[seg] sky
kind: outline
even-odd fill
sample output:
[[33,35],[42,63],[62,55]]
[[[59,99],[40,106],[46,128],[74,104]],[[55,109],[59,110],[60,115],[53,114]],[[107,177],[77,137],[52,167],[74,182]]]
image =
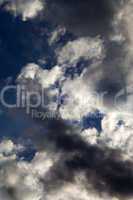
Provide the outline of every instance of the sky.
[[132,22],[133,16],[133,0],[83,0],[1,0],[0,3],[0,200],[51,200],[54,198],[56,200],[103,200],[107,199],[112,200],[133,200],[133,195],[133,107],[132,101],[133,97],[132,59],[133,35]]

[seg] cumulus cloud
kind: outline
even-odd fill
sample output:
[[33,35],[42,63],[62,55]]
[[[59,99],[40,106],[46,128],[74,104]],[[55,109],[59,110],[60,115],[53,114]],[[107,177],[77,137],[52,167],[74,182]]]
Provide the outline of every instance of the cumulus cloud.
[[[21,161],[20,159],[17,159],[17,154],[19,150],[15,144],[10,140],[3,140],[0,144],[0,148],[3,156],[4,157],[0,156],[0,167],[1,165],[0,174],[0,199],[9,200],[28,200],[35,199],[33,200],[48,199],[46,196],[47,190],[46,192],[42,182],[42,179],[44,179],[45,175],[50,169],[53,165],[53,164],[58,157],[51,156],[45,151],[41,152],[37,152],[34,158],[30,163],[25,161]],[[16,148],[16,151],[12,150]],[[7,154],[8,151],[8,156]]]
[[6,141],[2,141],[0,144],[0,153],[4,153],[8,154],[12,152],[14,150],[14,146],[13,142],[9,140],[4,140]]
[[[42,121],[39,119],[33,119],[36,130],[31,127],[29,136],[35,144],[37,148],[41,150],[44,149],[48,153],[48,157],[45,157],[40,154],[36,155],[33,161],[27,165],[32,165],[33,162],[32,172],[37,169],[37,177],[32,174],[30,180],[36,180],[40,187],[44,189],[38,194],[38,185],[34,193],[38,195],[40,199],[44,197],[49,200],[55,196],[57,200],[61,198],[65,199],[70,198],[77,198],[77,196],[80,192],[82,187],[81,199],[85,199],[91,195],[91,199],[95,198],[99,199],[103,199],[107,198],[111,199],[115,198],[118,199],[132,197],[133,174],[132,169],[132,120],[130,120],[123,115],[116,111],[115,113],[108,112],[104,118],[102,124],[102,132],[100,138],[98,138],[97,130],[91,129],[82,131],[66,124],[64,120],[50,119]],[[54,79],[53,84],[59,79],[61,83],[61,88],[60,95],[67,97],[59,109],[62,117],[62,118],[72,120],[78,119],[79,121],[85,115],[90,112],[90,107],[86,102],[83,106],[83,97],[87,97],[91,101],[90,95],[93,90],[90,80],[90,90],[88,90],[89,86],[86,81],[86,75],[85,71],[82,75],[74,79],[66,78],[64,74]],[[41,75],[44,70],[41,69],[33,64],[24,69],[19,77],[19,81],[22,82],[29,79],[32,81],[36,79],[38,71],[42,70]],[[18,195],[19,189],[15,187],[15,195]],[[29,191],[29,199],[33,197]],[[33,188],[31,189],[27,188],[34,194]],[[25,192],[25,187],[22,182],[23,189]],[[96,103],[92,106],[96,109]],[[45,167],[42,166],[45,159]],[[71,188],[75,191],[75,195],[72,191]],[[41,88],[46,86],[42,84]],[[25,195],[24,198],[28,198]],[[121,182],[121,187],[119,186]]]
[[[122,90],[122,98],[116,103],[121,104],[121,100],[128,98],[130,101],[129,109],[132,102],[132,88],[127,88],[128,84],[132,84],[131,67],[126,64],[131,62],[131,49],[127,51],[129,43],[126,42],[126,37],[131,41],[131,36],[132,28],[127,27],[132,23],[127,17],[128,10],[131,16],[131,4],[129,4],[117,13],[115,12],[119,6],[116,2],[102,1],[75,1],[55,1],[49,0],[47,5],[48,9],[46,13],[47,19],[52,19],[51,12],[55,17],[55,22],[65,26],[55,30],[49,40],[51,46],[59,40],[59,37],[65,34],[66,28],[73,33],[83,37],[78,37],[66,43],[59,48],[55,48],[57,63],[52,69],[48,70],[33,63],[27,64],[22,70],[17,80],[18,85],[24,85],[26,89],[29,93],[33,91],[40,92],[41,89],[46,90],[46,98],[48,98],[47,110],[54,112],[58,111],[61,118],[47,119],[43,120],[29,116],[30,120],[33,122],[30,128],[26,131],[27,135],[35,145],[38,151],[33,159],[30,163],[22,161],[16,159],[16,153],[18,150],[15,146],[12,141],[3,141],[0,145],[0,165],[3,167],[0,170],[0,196],[2,199],[17,200],[39,200],[44,199],[48,200],[55,199],[77,199],[81,200],[92,199],[130,199],[133,195],[133,167],[132,158],[133,154],[132,141],[133,136],[132,133],[133,125],[132,115],[125,115],[126,105],[124,101],[123,112],[117,110],[121,107],[115,107],[115,112],[113,112],[114,97]],[[96,129],[83,129],[79,126],[70,126],[68,122],[80,121],[91,112],[95,112],[97,110],[104,111],[105,115],[102,122],[102,129],[100,137]],[[40,1],[34,1],[30,11],[28,6],[30,2],[23,1],[23,7],[18,0],[17,7],[14,7],[14,2],[8,5],[10,10],[13,9],[23,16],[24,20],[28,18],[36,16],[37,12],[43,8],[34,5]],[[75,70],[73,76],[68,76],[67,72],[68,68],[77,69],[79,63],[85,61],[87,63],[79,75]],[[128,33],[122,33],[121,28],[122,23],[124,26]],[[34,111],[47,112],[41,106]],[[103,37],[90,37],[90,36],[100,35]],[[113,26],[113,34],[110,26]],[[57,102],[55,99],[61,99]]]
[[69,66],[73,65],[76,66],[76,65],[81,59],[86,60],[96,59],[98,60],[103,59],[104,55],[104,49],[102,40],[99,39],[101,38],[92,38],[84,37],[67,43],[58,53],[57,51],[58,63],[61,65],[65,64]]
[[29,64],[22,69],[22,71],[18,77],[18,81],[19,79],[20,81],[25,79],[29,79],[34,80],[36,79],[39,84],[40,84],[42,88],[47,88],[55,84],[56,80],[57,82],[58,80],[62,75],[62,70],[59,66],[55,66],[54,68],[50,70],[44,69],[44,70],[40,67],[37,65],[33,63],[31,63]]
[[88,83],[88,86],[84,80],[83,80],[82,76],[80,77],[78,77],[73,80],[71,80],[69,79],[64,82],[62,88],[62,92],[61,94],[64,98],[64,100],[61,106],[60,107],[60,113],[62,117],[62,118],[72,120],[81,120],[83,116],[86,116],[89,112],[93,112],[97,109],[96,108],[100,107],[100,99],[98,95],[94,92],[93,91],[91,87],[91,83],[90,86]]
[[[42,126],[41,133],[39,130],[40,136],[37,132],[37,135],[33,134],[32,138],[35,143],[37,143],[37,140],[44,141],[41,144],[50,157],[51,154],[54,161],[53,164],[43,177],[41,179],[41,183],[43,183],[44,189],[46,191],[46,199],[51,199],[55,195],[57,199],[62,197],[66,198],[77,198],[77,194],[76,190],[77,187],[81,188],[83,187],[81,196],[84,200],[90,194],[93,199],[95,197],[99,199],[101,195],[103,199],[109,196],[110,199],[116,198],[120,199],[124,197],[125,198],[132,197],[132,165],[131,156],[128,157],[128,152],[122,152],[123,149],[113,148],[107,143],[103,145],[102,142],[97,139],[97,142],[91,143],[83,136],[79,134],[79,130],[73,128],[60,120],[51,120],[47,122],[34,121],[38,123]],[[76,189],[75,194],[71,192],[71,187]],[[95,132],[93,130],[93,134],[90,137],[90,141]],[[104,141],[108,140],[108,137],[103,140]],[[109,120],[108,124],[111,122]],[[121,186],[119,185],[121,182]]]
[[[28,93],[37,91],[38,95],[39,95],[41,90],[44,90],[45,92],[46,97],[47,101],[47,108],[53,112],[53,113],[57,111],[57,109],[59,114],[63,119],[70,120],[77,120],[79,121],[90,112],[96,112],[94,111],[101,108],[104,109],[104,106],[102,100],[102,96],[101,96],[94,90],[93,85],[90,80],[88,83],[85,79],[86,70],[80,75],[82,76],[78,76],[73,79],[70,78],[65,76],[65,71],[67,67],[67,66],[63,65],[54,67],[50,70],[43,69],[41,68],[37,65],[33,63],[32,63],[23,68],[17,80],[18,84],[25,87],[25,89]],[[80,59],[80,55],[79,57],[77,56],[76,60]],[[75,59],[74,62],[76,62]]]
[[[86,62],[88,63],[84,67],[88,68],[82,77],[86,81],[86,85],[91,84],[95,92],[99,94],[104,94],[104,101],[105,107],[114,107],[116,110],[115,105],[115,97],[119,96],[119,92],[123,92],[122,96],[119,99],[119,104],[123,103],[122,101],[128,100],[128,104],[130,104],[128,110],[132,109],[131,102],[132,101],[131,92],[128,91],[128,86],[132,84],[132,68],[131,64],[132,62],[131,49],[127,51],[131,45],[129,41],[131,41],[132,34],[131,25],[131,18],[132,20],[131,11],[132,7],[131,5],[131,1],[119,1],[110,3],[102,1],[98,8],[100,11],[96,13],[100,14],[103,10],[109,9],[110,10],[105,18],[105,20],[107,16],[108,25],[110,24],[114,30],[109,30],[108,38],[104,36],[102,40],[98,38],[93,37],[91,38],[87,37],[83,37],[85,29],[82,26],[91,27],[91,20],[96,23],[92,23],[97,29],[99,23],[103,22],[104,20],[100,22],[96,15],[92,20],[92,16],[88,14],[83,15],[83,20],[82,18],[82,14],[85,13],[85,9],[89,14],[87,5],[94,9],[95,14],[97,7],[94,7],[99,4],[96,0],[93,5],[93,2],[86,1],[85,3],[80,1],[76,2],[67,2],[63,1],[55,2],[51,1],[52,6],[48,9],[55,9],[55,13],[58,9],[63,11],[60,14],[65,17],[60,18],[62,21],[59,20],[59,24],[65,24],[69,31],[69,23],[73,23],[75,19],[78,21],[79,17],[75,14],[80,13],[79,16],[82,23],[76,23],[77,25],[72,25],[71,29],[75,29],[75,32],[78,33],[77,29],[80,29],[82,37],[78,37],[78,39],[70,41],[64,46],[62,48],[56,49],[57,60],[59,64],[63,67],[65,63],[65,68],[69,68],[73,67],[78,68],[79,62],[88,61],[93,62],[93,64],[90,68],[90,63]],[[87,29],[87,36],[91,35],[91,30],[93,33],[93,29]],[[68,20],[70,15],[73,20]],[[66,10],[68,10],[69,16],[67,16]],[[102,35],[100,31],[97,35]],[[79,66],[80,71],[83,66]],[[106,12],[102,12],[104,16]],[[72,75],[72,71],[70,68],[70,72]],[[86,26],[86,20],[88,24]],[[106,32],[104,27],[104,33]],[[111,14],[109,18],[109,13]],[[97,62],[100,60],[102,62]]]
[[[125,146],[129,140],[131,143],[132,133],[132,121],[117,113],[110,113],[103,119],[103,131],[100,139],[96,135],[97,133],[94,129],[82,132],[80,130],[68,125],[68,124],[61,120],[43,120],[33,119],[35,127],[37,128],[36,134],[32,126],[29,135],[33,142],[37,145],[38,151],[41,150],[41,152],[37,152],[31,163],[16,159],[16,155],[12,160],[11,156],[16,154],[17,150],[14,154],[13,149],[17,149],[15,144],[11,141],[4,140],[0,144],[1,149],[4,159],[6,155],[6,160],[1,166],[0,173],[0,198],[11,199],[29,200],[32,199],[38,200],[43,199],[50,200],[54,197],[58,200],[61,198],[66,199],[87,199],[94,199],[95,198],[99,200],[108,198],[109,199],[128,199],[132,198],[133,173],[132,170],[132,149],[130,145]],[[126,136],[123,132],[127,132]],[[123,126],[124,130],[121,129]]]
[[[31,94],[32,98],[30,100],[31,102],[29,103],[35,102],[32,104],[36,104],[34,103],[39,101],[38,100],[39,98],[41,101],[39,106],[41,110],[42,109],[46,111],[44,112],[48,111],[52,114],[54,115],[58,109],[59,100],[60,92],[60,87],[57,87],[59,85],[58,83],[61,78],[63,74],[61,67],[57,66],[53,67],[51,70],[43,69],[37,65],[33,63],[31,63],[24,67],[21,72],[17,79],[17,83],[19,87],[25,89],[26,95],[29,94]],[[25,95],[20,97],[24,103],[27,97]],[[36,101],[35,99],[33,101],[33,99],[34,93],[36,97]],[[25,105],[25,109],[26,107],[28,105]],[[41,115],[41,111],[40,109],[40,113]]]
[[[67,92],[63,91],[66,87],[65,85],[69,85],[69,81],[71,82],[70,86],[73,96],[76,89],[76,80],[80,80],[77,82],[77,87],[82,89],[83,83],[86,88],[86,92],[84,92],[84,95],[82,93],[84,90],[81,89],[81,93],[80,97],[83,95],[86,99],[94,94],[98,96],[98,101],[103,95],[103,103],[105,108],[110,109],[118,109],[115,104],[117,98],[117,104],[121,104],[125,105],[125,98],[130,105],[128,109],[129,111],[131,107],[131,97],[129,97],[129,93],[132,93],[129,90],[129,86],[132,82],[131,71],[132,71],[130,67],[128,67],[126,62],[127,56],[125,42],[125,40],[121,39],[119,40],[117,34],[114,34],[112,39],[110,41],[106,41],[99,38],[93,38],[83,37],[70,41],[61,48],[56,49],[57,60],[59,65],[63,68],[64,73],[64,80],[65,80],[61,86],[62,90],[63,96],[70,96],[71,92],[65,93]],[[71,81],[65,77],[66,76],[70,76]],[[84,105],[81,105],[79,110],[83,110],[81,108]],[[95,102],[91,101],[94,106],[95,106]],[[102,108],[98,105],[97,109]],[[76,77],[80,75],[80,79]],[[91,93],[90,91],[89,87],[91,89]]]
[[30,1],[22,0],[15,0],[11,1],[4,1],[0,2],[1,4],[6,3],[5,5],[5,9],[11,12],[16,16],[21,15],[23,20],[25,20],[36,17],[39,12],[43,10],[44,6],[44,2],[43,2],[40,0],[28,0]]
[[133,142],[133,136],[132,132],[133,126],[132,116],[128,115],[125,115],[125,113],[119,112],[110,112],[112,113],[108,113],[102,122],[103,132],[100,139],[101,141],[110,147],[116,149],[114,148],[121,149],[127,156],[128,157],[132,158],[133,154],[133,150],[132,146]]
[[[0,188],[0,198],[2,198],[5,200],[9,199],[10,200],[19,199],[24,200],[28,200],[32,199],[39,200],[41,197],[42,199],[42,193],[43,189],[35,173],[36,173],[30,164],[26,163],[27,162],[17,161],[15,158],[11,160],[9,156],[6,161],[2,166],[1,164],[0,177],[0,183],[1,181]],[[8,147],[6,143],[6,142],[11,143],[15,146],[11,141],[6,141],[3,145],[5,149],[5,153],[7,151],[6,149]],[[10,153],[12,156],[12,151]],[[4,145],[5,143],[5,147]]]

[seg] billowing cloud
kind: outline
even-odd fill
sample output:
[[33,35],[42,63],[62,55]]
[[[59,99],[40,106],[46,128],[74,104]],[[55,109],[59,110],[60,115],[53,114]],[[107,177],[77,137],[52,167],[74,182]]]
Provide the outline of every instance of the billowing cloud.
[[132,198],[133,175],[132,168],[132,157],[133,153],[132,146],[132,120],[116,112],[117,113],[109,113],[104,118],[102,127],[103,129],[102,135],[98,137],[97,132],[92,128],[82,132],[80,130],[68,125],[62,120],[51,119],[45,120],[33,119],[34,123],[34,127],[31,127],[27,136],[31,138],[33,142],[41,152],[37,152],[31,163],[16,159],[16,155],[19,148],[11,141],[4,141],[0,143],[0,148],[2,155],[0,161],[4,160],[4,162],[0,162],[1,166],[0,175],[0,198],[11,199],[28,200],[33,199],[38,200],[43,199],[50,200],[54,197],[58,200],[61,198],[66,199],[77,199],[79,195],[81,199],[97,199],[99,200],[108,198],[109,199],[128,199]]
[[[58,109],[58,108],[60,101],[60,89],[59,84],[61,77],[62,79],[63,73],[62,68],[58,66],[53,67],[51,70],[43,69],[37,65],[33,63],[31,63],[26,66],[25,66],[18,77],[17,82],[21,89],[25,90],[25,94],[27,94],[20,97],[21,99],[22,97],[24,103],[26,99],[28,94],[30,95],[31,93],[31,98],[29,100],[30,102],[28,103],[33,104],[31,103],[35,104],[38,102],[40,102],[38,106],[39,108],[40,106],[40,116],[42,114],[42,118],[45,118],[45,113],[43,116],[43,112],[41,110],[41,109],[47,111],[45,110],[52,112],[48,114],[52,115],[51,116],[55,114]],[[35,97],[36,98],[35,103],[31,102],[34,101],[32,98],[33,97]],[[27,107],[26,103],[24,107],[27,108]]]
[[15,1],[17,0],[10,1],[7,0],[0,2],[2,4],[6,3],[5,4],[5,9],[11,12],[16,16],[21,15],[23,20],[25,20],[36,17],[39,12],[42,11],[44,4],[45,3],[40,0],[28,0],[30,1],[23,0],[19,0]]
[[62,118],[70,120],[80,120],[90,112],[94,112],[96,109],[96,108],[100,107],[100,99],[98,95],[94,92],[93,91],[91,87],[91,83],[89,86],[89,84],[87,85],[82,76],[80,77],[78,77],[73,80],[71,80],[69,79],[64,82],[62,88],[62,92],[61,94],[63,98],[63,102],[61,106],[60,107],[60,113],[62,117]]
[[132,158],[133,156],[133,150],[132,146],[133,142],[133,133],[132,135],[133,125],[132,116],[128,115],[125,115],[125,113],[119,112],[110,112],[112,113],[108,113],[106,117],[104,118],[102,122],[103,132],[100,139],[101,141],[112,148],[116,148],[122,150],[127,156]]
[[[16,154],[11,151],[9,152],[10,156],[8,156],[5,154],[8,150],[9,151],[9,146],[13,145],[14,148],[16,148],[15,143],[14,145],[12,141],[3,141],[5,142],[1,144],[5,150],[4,152],[3,150],[3,158],[7,158],[6,159],[4,163],[2,163],[0,162],[1,165],[0,174],[0,183],[1,181],[0,188],[0,198],[6,200],[15,200],[19,199],[24,200],[32,200],[30,199],[39,200],[41,197],[42,199],[43,193],[42,194],[43,189],[41,183],[39,183],[39,174],[37,178],[37,176],[36,174],[38,170],[37,171],[32,168],[32,164],[29,164],[25,162],[21,161],[17,161],[16,157],[14,156],[14,160],[13,158],[12,161],[10,157]],[[33,161],[33,166],[36,166],[35,161]],[[0,160],[1,162],[2,158],[0,158]],[[38,154],[37,158],[39,156]],[[30,175],[29,173],[30,171]]]
[[[17,155],[18,147],[11,141],[4,141],[0,143],[0,198],[7,200],[40,200],[44,199],[49,200],[54,199],[59,200],[76,199],[80,200],[99,199],[116,199],[132,199],[133,193],[133,163],[132,159],[133,155],[132,141],[133,135],[132,133],[133,125],[132,115],[127,112],[127,105],[124,100],[129,100],[128,110],[130,110],[132,103],[132,87],[127,87],[132,83],[131,50],[129,40],[132,45],[131,31],[132,33],[131,22],[127,13],[132,13],[131,3],[126,5],[122,3],[120,8],[120,1],[100,1],[96,0],[83,2],[79,0],[58,1],[48,0],[45,19],[55,19],[55,23],[61,26],[51,33],[48,43],[54,49],[56,58],[56,65],[49,69],[43,68],[33,63],[27,64],[22,70],[17,80],[17,85],[24,86],[27,93],[38,92],[39,96],[41,90],[45,90],[47,102],[46,110],[40,105],[34,109],[36,116],[32,116],[32,112],[27,118],[31,123],[30,128],[25,131],[25,136],[33,142],[37,150],[37,153],[31,162],[22,161]],[[22,15],[24,20],[34,17],[42,8],[38,1],[18,1],[16,8],[13,1],[5,7]],[[82,120],[90,113],[98,111],[104,112],[101,134],[94,128],[89,128],[85,129],[81,124]],[[65,35],[68,30],[76,36],[64,44],[58,46],[59,38]],[[45,115],[47,110],[56,113],[58,111],[60,118],[44,118],[38,117],[38,112]],[[121,100],[123,107],[122,112],[121,109]],[[78,125],[73,123],[75,120]],[[32,6],[28,6],[32,2]],[[124,26],[123,30],[120,28]]]
[[[104,95],[104,104],[107,108],[112,107],[116,109],[115,104],[115,99],[121,92],[123,93],[120,97],[117,103],[121,104],[127,100],[128,104],[128,110],[132,109],[132,103],[131,90],[129,92],[129,86],[131,89],[132,82],[132,58],[131,54],[132,34],[131,22],[132,16],[132,1],[103,2],[98,3],[97,1],[92,2],[88,1],[85,2],[79,1],[75,3],[75,1],[61,1],[55,2],[51,1],[51,6],[49,6],[53,13],[60,10],[59,15],[61,15],[57,21],[68,28],[67,30],[71,31],[77,34],[80,32],[80,36],[82,36],[75,40],[70,41],[61,49],[57,49],[56,52],[58,63],[62,65],[66,64],[65,67],[70,68],[70,73],[72,74],[74,70],[72,71],[71,67],[75,66],[79,71],[85,68],[88,68],[82,77],[86,81],[86,85],[92,85],[95,93]],[[94,29],[90,25],[95,26],[95,34],[102,36],[102,33],[98,29],[100,23],[104,23],[101,27],[104,33],[104,35],[102,40],[92,37],[88,42],[88,38],[83,36],[89,36],[94,33]],[[107,20],[107,24],[112,27],[112,30],[107,28],[105,23],[103,19]],[[80,62],[86,61],[90,61],[84,66],[80,66]],[[102,63],[97,62],[96,58],[102,58]],[[100,22],[100,17],[98,18],[99,14],[103,17]],[[106,36],[106,30],[109,30],[108,34]],[[90,68],[90,62],[93,62],[93,64]],[[89,13],[89,8],[93,11]]]
[[29,79],[34,80],[36,79],[43,89],[44,88],[48,88],[53,85],[54,85],[57,80],[58,82],[58,80],[62,75],[62,70],[59,66],[55,66],[54,68],[50,70],[44,69],[44,70],[40,67],[37,65],[33,63],[31,63],[29,64],[22,69],[22,71],[18,77],[18,79],[21,83],[21,79],[23,81],[25,79]]
[[[81,136],[72,128],[60,121],[52,120],[50,123],[40,122],[44,131],[40,138],[38,134],[35,141],[40,140],[44,140],[43,146],[44,150],[40,152],[37,152],[35,156],[31,162],[22,161],[15,158],[13,159],[9,158],[16,153],[11,150],[17,146],[11,141],[4,141],[1,143],[3,155],[7,160],[1,164],[0,175],[0,198],[12,200],[32,200],[30,199],[38,200],[42,199],[51,200],[53,197],[57,200],[61,198],[66,199],[77,199],[77,198],[85,200],[90,199],[97,199],[99,200],[108,198],[109,199],[129,199],[133,195],[132,191],[133,179],[132,165],[131,158],[126,150],[124,157],[121,153],[122,148],[118,150],[108,147],[108,142],[104,145],[94,144],[90,144],[86,137]],[[112,120],[111,114],[109,119],[105,119],[106,123],[103,127],[106,131],[110,130],[107,128]],[[93,134],[90,134],[90,141],[95,132],[92,130]],[[112,140],[117,140],[113,136],[112,136]],[[105,137],[105,142],[109,139]],[[8,155],[4,154],[8,151]],[[38,123],[36,120],[33,122]],[[0,156],[0,162],[2,159]]]
[[67,43],[61,50],[59,49],[57,53],[58,59],[58,63],[61,65],[65,64],[69,66],[76,66],[78,62],[82,59],[85,61],[86,60],[90,60],[95,59],[99,60],[104,58],[104,49],[102,40],[99,39],[101,38],[94,38],[82,37],[84,38],[80,38]]
[[[48,166],[48,168],[43,168],[43,164],[35,163],[33,169],[36,168],[39,174],[39,179],[32,176],[32,180],[37,179],[39,182],[39,186],[44,189],[38,194],[38,185],[35,190],[39,197],[44,197],[49,200],[55,196],[57,200],[61,198],[65,199],[70,198],[76,198],[80,191],[78,188],[82,188],[81,199],[91,198],[103,199],[107,198],[112,199],[114,198],[119,199],[132,197],[133,176],[132,167],[132,120],[130,120],[123,115],[119,115],[119,112],[112,113],[108,111],[105,116],[102,123],[102,132],[99,138],[97,131],[93,129],[83,130],[69,126],[64,120],[65,119],[74,120],[81,119],[91,111],[92,111],[86,102],[83,106],[83,97],[87,97],[90,101],[90,95],[93,90],[92,84],[90,80],[90,91],[88,90],[89,86],[86,81],[86,74],[84,71],[80,77],[72,79],[65,77],[62,71],[61,75],[54,79],[53,84],[58,80],[61,87],[60,95],[66,96],[66,102],[59,106],[59,111],[63,120],[62,119],[57,120],[56,118],[43,120],[34,118],[32,119],[36,128],[31,127],[30,132],[27,136],[34,142],[38,150],[45,150],[48,154],[49,161],[46,162],[45,158],[42,156],[45,161],[45,167]],[[28,84],[28,80],[34,81],[34,89],[40,79],[36,79],[38,73],[42,70],[43,78],[45,78],[45,70],[41,69],[37,66],[33,64],[27,66],[19,77],[19,82]],[[51,82],[47,81],[48,95],[51,88]],[[15,186],[15,192],[13,195],[19,194]],[[52,71],[46,72],[48,73],[55,72],[53,67]],[[45,87],[45,83],[44,85],[40,83],[42,88]],[[41,158],[36,159],[36,155],[34,159],[40,161]],[[96,107],[96,103],[94,103],[94,110]],[[75,195],[72,191],[71,188],[75,191]],[[33,187],[31,190],[34,195]],[[91,68],[95,67],[93,64]],[[29,164],[32,165],[33,161]],[[81,85],[81,91],[79,90]],[[24,186],[23,185],[25,191],[25,184]]]

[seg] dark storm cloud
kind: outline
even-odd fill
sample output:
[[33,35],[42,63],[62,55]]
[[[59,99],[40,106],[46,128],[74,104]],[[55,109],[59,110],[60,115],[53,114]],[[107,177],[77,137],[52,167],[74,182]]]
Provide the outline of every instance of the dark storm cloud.
[[101,193],[103,192],[108,194],[112,196],[116,196],[120,198],[125,198],[133,195],[133,163],[129,161],[124,161],[122,158],[122,153],[118,150],[113,150],[107,147],[95,146],[90,145],[82,139],[80,135],[77,134],[75,129],[67,124],[62,120],[57,120],[55,119],[51,120],[43,121],[36,119],[34,122],[41,126],[41,129],[35,134],[37,135],[31,133],[31,137],[36,144],[43,145],[40,147],[51,153],[56,154],[59,159],[55,162],[54,166],[51,167],[44,179],[41,179],[44,185],[44,188],[48,193],[54,190],[59,190],[63,186],[67,185],[67,183],[75,183],[75,178],[80,172],[84,172],[88,183],[84,186],[87,188],[90,184],[95,192]]
[[86,36],[106,35],[111,29],[111,23],[113,19],[115,13],[117,9],[122,1],[120,0],[111,1],[109,0],[47,0],[48,4],[48,16],[53,22],[64,25],[69,30],[73,32],[77,35],[77,34],[83,36],[88,35]]
[[[87,182],[88,183],[83,186],[88,189],[91,184],[93,190],[98,193],[106,193],[112,196],[116,196],[121,198],[125,198],[133,195],[133,163],[122,159],[122,153],[118,150],[113,150],[107,147],[98,145],[96,146],[89,145],[89,143],[82,139],[78,130],[67,123],[61,119],[55,119],[57,118],[50,119],[46,119],[42,120],[38,118],[31,118],[27,116],[31,128],[27,130],[26,136],[31,139],[38,149],[39,150],[43,150],[52,155],[57,156],[56,162],[54,164],[49,170],[45,176],[45,177],[40,180],[44,185],[44,189],[47,194],[51,193],[51,192],[60,190],[62,186],[66,186],[69,182],[75,184],[75,179],[81,171],[85,174]],[[45,110],[41,110],[40,106],[36,112],[40,111],[45,112]]]

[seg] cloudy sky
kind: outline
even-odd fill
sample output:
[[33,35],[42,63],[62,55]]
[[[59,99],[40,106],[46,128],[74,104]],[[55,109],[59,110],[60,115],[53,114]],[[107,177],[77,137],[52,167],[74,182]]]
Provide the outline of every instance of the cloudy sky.
[[0,200],[91,200],[95,199],[100,200],[133,200],[133,194],[133,86],[132,69],[133,59],[133,30],[132,26],[133,16],[133,0],[29,0],[0,0]]

